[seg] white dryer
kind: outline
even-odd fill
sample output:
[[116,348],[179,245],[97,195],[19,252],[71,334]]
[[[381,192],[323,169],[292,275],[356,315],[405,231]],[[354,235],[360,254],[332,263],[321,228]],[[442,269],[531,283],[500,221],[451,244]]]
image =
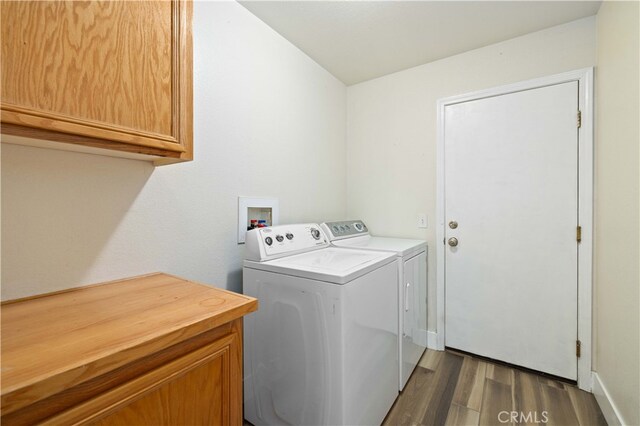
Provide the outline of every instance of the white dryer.
[[318,224],[298,224],[256,229],[248,232],[246,238],[246,257],[243,270],[243,293],[258,298],[259,310],[244,319],[244,413],[247,420],[255,425],[380,425],[397,396],[398,359],[397,272],[394,254],[332,247]]
[[328,236],[334,246],[339,247],[354,248],[379,252],[393,252],[397,257],[398,285],[399,341],[399,390],[402,391],[426,348],[427,334],[427,246],[426,241],[409,239],[380,237],[371,236],[365,224],[360,220],[352,220],[336,222],[326,222],[321,225],[322,229]]

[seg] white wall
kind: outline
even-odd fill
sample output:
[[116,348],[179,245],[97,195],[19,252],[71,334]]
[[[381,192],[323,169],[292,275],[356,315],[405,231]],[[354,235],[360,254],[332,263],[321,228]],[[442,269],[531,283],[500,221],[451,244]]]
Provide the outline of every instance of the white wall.
[[[349,87],[347,97],[348,107],[347,156],[350,162],[347,172],[347,203],[348,217],[364,219],[374,234],[426,239],[431,249],[429,263],[429,329],[435,332],[435,256],[436,130],[436,101],[441,98],[538,77],[595,65],[595,17],[590,17],[461,54]],[[429,226],[426,230],[417,228],[417,215],[420,211],[428,214]]]
[[164,271],[218,286],[240,291],[243,246],[236,245],[238,195],[279,197],[281,223],[344,218],[346,201],[345,166],[346,89],[343,84],[235,2],[196,2],[194,6],[194,128],[195,162],[156,168],[138,161],[4,144],[2,148],[2,298],[9,299],[155,271]]
[[639,106],[640,32],[638,2],[604,1],[597,16],[596,120],[596,192],[595,227],[596,327],[597,332],[596,349],[598,377],[609,393],[623,424],[640,425],[640,324],[639,219],[640,185],[639,180],[640,110]]

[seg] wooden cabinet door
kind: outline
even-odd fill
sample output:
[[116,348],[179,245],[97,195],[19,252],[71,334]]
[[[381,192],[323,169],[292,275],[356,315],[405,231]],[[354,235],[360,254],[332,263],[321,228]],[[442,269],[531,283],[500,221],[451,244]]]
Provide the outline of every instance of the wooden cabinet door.
[[88,424],[105,426],[152,425],[239,425],[242,421],[241,401],[242,397],[242,382],[241,363],[242,355],[240,333],[235,332],[162,366],[45,421],[44,425],[79,424]]
[[228,347],[214,353],[203,362],[191,370],[159,387],[141,398],[95,423],[102,426],[115,425],[127,426],[132,425],[225,425],[229,424],[229,397],[228,386],[230,369]]
[[138,153],[163,156],[183,160],[192,158],[192,89],[191,2],[187,0],[168,1],[19,1],[3,2],[1,10],[2,44],[2,121],[4,133]]

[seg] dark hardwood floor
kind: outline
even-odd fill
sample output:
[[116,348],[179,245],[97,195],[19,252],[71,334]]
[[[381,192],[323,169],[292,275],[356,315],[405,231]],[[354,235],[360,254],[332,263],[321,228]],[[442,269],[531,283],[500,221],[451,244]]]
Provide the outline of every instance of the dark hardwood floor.
[[532,373],[494,363],[465,354],[449,351],[442,352],[427,350],[403,391],[385,419],[383,425],[456,425],[550,425],[563,426],[586,425],[590,426],[607,425],[605,420],[592,394],[582,391],[575,386]]

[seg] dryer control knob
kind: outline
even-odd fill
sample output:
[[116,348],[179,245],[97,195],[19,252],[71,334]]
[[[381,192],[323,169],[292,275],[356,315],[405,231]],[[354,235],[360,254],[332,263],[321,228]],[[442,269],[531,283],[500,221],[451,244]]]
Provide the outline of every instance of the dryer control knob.
[[288,233],[287,232],[286,237],[288,240],[292,240],[294,237],[295,236],[291,233]]
[[273,242],[273,239],[270,237],[266,237],[265,239],[265,243],[269,246],[271,246]]
[[282,242],[284,239],[285,238],[281,235],[278,235],[277,234],[276,239],[278,242]]
[[311,234],[314,239],[319,240],[321,235],[319,230],[314,228],[311,228]]

